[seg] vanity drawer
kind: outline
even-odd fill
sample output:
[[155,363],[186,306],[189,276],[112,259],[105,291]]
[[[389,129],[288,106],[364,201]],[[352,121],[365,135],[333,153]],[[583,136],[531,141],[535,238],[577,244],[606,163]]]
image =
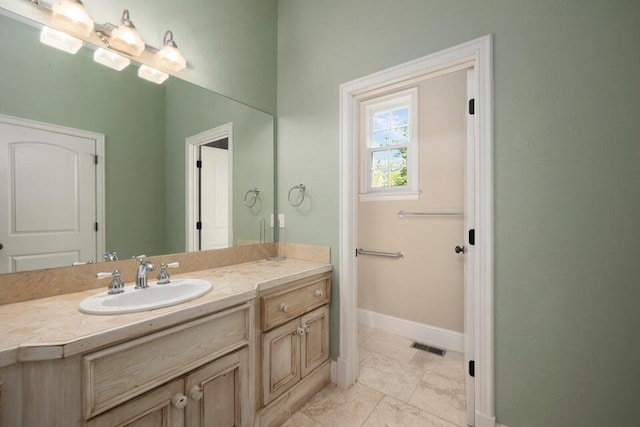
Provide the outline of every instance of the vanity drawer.
[[84,356],[83,361],[83,412],[85,419],[92,417],[204,364],[245,345],[249,342],[251,312],[249,303],[240,306],[146,336]]
[[329,302],[330,300],[330,275],[326,274],[303,282],[299,285],[280,292],[268,295],[262,297],[261,302],[261,329],[265,331],[284,323]]

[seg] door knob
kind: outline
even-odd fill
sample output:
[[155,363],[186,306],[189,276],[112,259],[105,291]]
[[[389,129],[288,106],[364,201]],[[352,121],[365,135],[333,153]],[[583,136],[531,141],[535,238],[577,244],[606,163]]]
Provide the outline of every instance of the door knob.
[[187,404],[187,398],[184,394],[180,393],[178,393],[173,397],[171,401],[174,407],[178,409],[183,409]]
[[3,249],[3,246],[0,242],[0,250]]
[[463,246],[456,246],[455,248],[455,252],[458,254],[467,252],[466,251],[466,248]]
[[202,388],[197,385],[194,385],[189,391],[189,397],[195,401],[199,401],[203,396],[203,392]]

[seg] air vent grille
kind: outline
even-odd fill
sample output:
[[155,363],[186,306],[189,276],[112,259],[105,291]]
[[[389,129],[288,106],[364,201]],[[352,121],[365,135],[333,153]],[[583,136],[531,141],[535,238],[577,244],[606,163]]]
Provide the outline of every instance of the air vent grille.
[[441,356],[445,356],[446,352],[446,350],[436,347],[421,343],[414,341],[411,345],[412,348],[414,348],[431,353]]

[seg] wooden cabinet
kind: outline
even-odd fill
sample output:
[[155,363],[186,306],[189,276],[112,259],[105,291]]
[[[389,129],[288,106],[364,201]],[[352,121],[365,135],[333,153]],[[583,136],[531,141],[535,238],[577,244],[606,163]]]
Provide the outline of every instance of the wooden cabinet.
[[330,300],[330,274],[323,274],[289,284],[261,295],[261,313],[260,317],[262,365],[262,402],[264,407],[283,394],[314,370],[327,361],[329,357],[329,321],[328,304]]
[[248,399],[251,387],[249,381],[248,369],[249,363],[249,350],[245,349],[224,357],[209,364],[191,373],[186,377],[185,390],[189,400],[186,409],[186,427],[237,427],[250,425],[253,410]]
[[328,306],[325,305],[301,317],[263,334],[262,339],[263,365],[263,397],[265,404],[267,404],[290,388],[305,376],[328,360],[329,354],[329,317]]
[[248,400],[250,384],[248,374],[249,352],[248,347],[207,364],[180,378],[158,387],[139,397],[116,407],[86,422],[86,427],[108,427],[112,426],[143,427],[234,427],[249,426],[252,418]]
[[83,403],[85,419],[88,419],[137,396],[187,372],[249,343],[250,317],[250,305],[245,304],[112,347],[83,356]]
[[185,414],[184,405],[188,402],[184,392],[184,379],[178,379],[157,388],[141,397],[121,405],[87,422],[86,427],[109,427],[113,426],[142,427],[181,427],[185,426]]

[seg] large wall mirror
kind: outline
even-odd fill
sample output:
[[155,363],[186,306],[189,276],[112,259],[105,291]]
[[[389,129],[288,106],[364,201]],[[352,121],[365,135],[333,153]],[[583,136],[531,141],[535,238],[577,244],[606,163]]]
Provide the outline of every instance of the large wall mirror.
[[[274,119],[271,115],[174,77],[159,85],[140,79],[134,65],[118,73],[93,61],[93,49],[85,45],[76,55],[70,55],[39,43],[40,29],[4,13],[0,15],[0,116],[0,186],[0,215],[1,273],[67,265],[73,262],[102,261],[102,251],[116,251],[121,259],[143,254],[150,256],[273,240],[270,218],[274,210]],[[80,219],[82,207],[63,202],[65,195],[72,197],[77,187],[92,187],[98,211],[98,246],[93,255],[60,251],[59,256],[49,256],[48,239],[57,232],[69,234],[81,225],[93,227],[94,220]],[[83,155],[62,150],[36,151],[45,145],[37,132],[46,132],[46,124],[63,134],[70,128],[68,139],[98,136],[104,140],[104,154],[97,169],[104,168],[104,180],[99,176],[93,182],[82,174]],[[211,220],[207,215],[215,216],[216,231],[201,242],[199,233]],[[199,159],[206,165],[211,157],[217,166],[204,171],[190,170]],[[34,124],[35,132],[23,134],[18,128],[20,120]],[[199,221],[202,227],[192,233],[191,248],[187,247],[188,223],[196,227]],[[31,245],[30,252],[22,252],[16,246]],[[189,193],[189,175],[196,189]],[[15,244],[13,237],[29,237]]]

